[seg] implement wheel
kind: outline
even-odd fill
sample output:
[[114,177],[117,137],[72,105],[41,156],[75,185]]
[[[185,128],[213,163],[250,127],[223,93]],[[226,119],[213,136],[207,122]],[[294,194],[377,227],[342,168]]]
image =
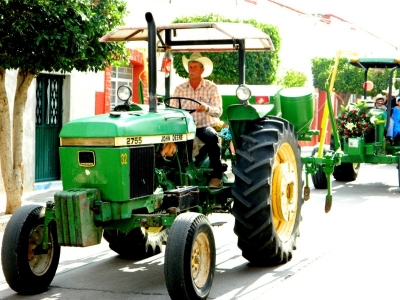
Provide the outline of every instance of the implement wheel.
[[166,248],[164,271],[167,288],[171,299],[187,300],[202,299],[206,299],[210,292],[214,276],[216,257],[215,243],[212,228],[207,218],[203,215],[196,213],[187,212],[180,215],[175,219],[171,228]]
[[1,257],[3,272],[7,282],[12,289],[21,294],[36,294],[45,291],[53,280],[58,266],[60,253],[60,247],[57,241],[57,237],[56,226],[54,222],[49,224],[48,248],[45,252],[41,248],[41,243],[43,239],[44,219],[45,210],[42,206],[34,205],[27,205],[21,207],[14,213],[6,226],[2,243]]
[[[315,174],[311,174],[311,178],[314,186],[316,189],[327,189],[328,184],[326,175],[323,171],[323,167],[320,165],[317,166],[317,171]],[[314,156],[318,151],[319,146],[317,146],[313,148],[311,156]],[[325,148],[323,150],[323,154],[325,154],[327,152]]]
[[236,152],[237,158],[236,167],[232,170],[236,177],[232,192],[234,199],[233,214],[235,218],[234,230],[238,238],[238,246],[242,251],[242,256],[255,265],[275,265],[285,263],[292,258],[292,253],[296,246],[296,239],[299,235],[299,226],[301,219],[301,208],[303,203],[302,194],[302,188],[300,152],[293,126],[285,120],[274,117],[268,117],[268,119],[258,120],[246,124],[245,133],[241,135],[241,144]]
[[347,182],[353,181],[357,179],[361,164],[359,163],[342,163],[339,165],[334,167],[333,177],[338,181],[342,181]]

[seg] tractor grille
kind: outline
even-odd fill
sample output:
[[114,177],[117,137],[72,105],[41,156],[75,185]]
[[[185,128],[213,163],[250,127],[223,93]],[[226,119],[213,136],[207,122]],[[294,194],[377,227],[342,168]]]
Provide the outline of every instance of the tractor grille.
[[147,146],[143,147],[134,147],[130,149],[130,198],[136,198],[153,194],[154,188],[154,177],[155,157],[155,153],[154,146]]

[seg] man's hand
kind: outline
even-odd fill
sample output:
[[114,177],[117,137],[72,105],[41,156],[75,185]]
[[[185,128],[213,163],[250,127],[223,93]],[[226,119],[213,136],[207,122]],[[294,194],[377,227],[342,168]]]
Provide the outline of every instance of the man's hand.
[[209,110],[209,106],[204,104],[200,105],[198,108],[197,106],[196,112],[208,112]]

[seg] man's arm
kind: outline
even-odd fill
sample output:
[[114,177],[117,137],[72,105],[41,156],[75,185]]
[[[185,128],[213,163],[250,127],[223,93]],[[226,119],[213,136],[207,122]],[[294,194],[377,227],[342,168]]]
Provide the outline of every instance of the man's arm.
[[209,115],[213,117],[219,118],[222,114],[222,98],[220,95],[216,86],[214,86],[214,88],[212,92],[212,96],[210,100],[210,105],[205,105],[205,112]]

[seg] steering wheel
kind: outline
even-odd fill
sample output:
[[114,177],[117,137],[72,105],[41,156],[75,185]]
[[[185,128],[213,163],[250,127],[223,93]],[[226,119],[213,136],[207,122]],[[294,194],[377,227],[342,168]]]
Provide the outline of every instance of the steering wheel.
[[[190,113],[192,113],[196,111],[196,109],[188,109],[182,108],[182,101],[180,100],[185,100],[193,102],[199,105],[202,105],[202,103],[194,99],[185,97],[171,97],[164,99],[164,103],[167,107],[172,108],[178,109],[176,108],[182,109]],[[171,106],[170,103],[171,100],[178,100],[178,107]]]

